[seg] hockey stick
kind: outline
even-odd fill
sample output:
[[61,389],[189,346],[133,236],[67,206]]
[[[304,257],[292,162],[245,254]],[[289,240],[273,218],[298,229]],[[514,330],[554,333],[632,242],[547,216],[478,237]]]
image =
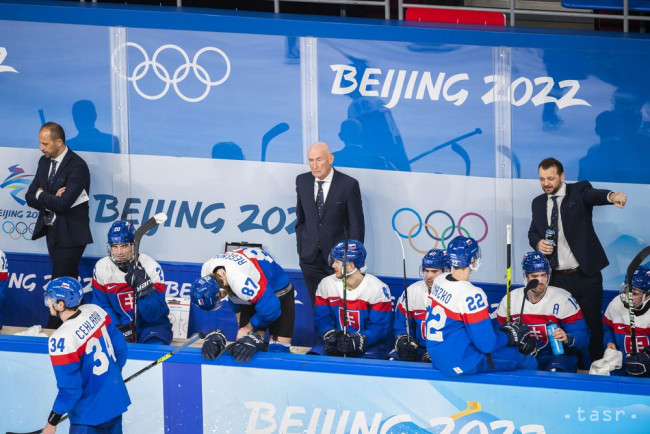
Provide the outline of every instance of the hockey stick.
[[261,155],[261,161],[266,161],[266,153],[269,142],[274,138],[283,133],[289,130],[289,125],[285,122],[281,122],[283,123],[279,123],[273,127],[267,132],[266,132],[262,138]]
[[[130,376],[123,382],[126,383],[139,376],[150,369],[166,360],[189,346],[198,340],[202,336],[199,334],[195,334],[181,345],[175,348],[170,352],[164,355]],[[41,433],[43,429],[41,429],[25,433],[12,432],[8,432],[5,434],[36,434]],[[64,414],[60,419],[59,423],[64,421],[68,419],[68,414]],[[230,347],[226,347],[222,352],[223,352]]]
[[[165,222],[168,216],[164,213],[158,213],[145,222],[135,231],[133,253],[132,261],[134,265],[138,263],[139,255],[139,249],[141,240],[145,234],[155,227]],[[133,304],[133,313],[132,328],[133,342],[137,342],[137,329],[136,325],[137,311],[137,302],[135,299],[135,292],[133,295],[134,299]]]
[[506,279],[506,322],[510,322],[511,300],[511,295],[510,291],[511,287],[511,248],[512,244],[511,239],[511,226],[509,223],[506,227],[506,235],[507,247],[506,256],[507,260]]
[[626,273],[626,286],[629,318],[630,324],[630,333],[632,348],[632,355],[636,355],[638,352],[636,337],[635,316],[633,310],[632,278],[632,276],[636,270],[650,253],[650,246],[647,246],[638,253],[629,264]]
[[457,137],[441,144],[428,151],[426,151],[413,158],[408,161],[409,164],[415,162],[424,157],[445,147],[456,144],[457,148],[453,151],[459,153],[465,161],[467,166],[467,161],[465,156],[461,155],[462,153],[457,151],[459,146],[457,143],[458,141],[463,140],[477,134],[482,134],[482,130],[480,128],[476,128],[475,130],[471,132]]
[[344,335],[347,331],[347,265],[348,245],[347,234],[345,234],[344,245],[344,254],[342,264],[342,274],[343,296],[343,321],[342,327]]
[[521,310],[519,318],[519,322],[523,325],[523,317],[524,307],[527,296],[528,291],[533,288],[534,288],[539,284],[539,280],[537,279],[532,279],[532,280],[528,282],[528,283],[523,290],[523,294]]
[[409,342],[411,341],[410,334],[410,326],[409,311],[410,313],[408,302],[407,282],[406,271],[406,267],[405,252],[403,246],[402,240],[398,232],[394,230],[394,232],[398,238],[402,252],[403,266],[403,278],[404,294],[406,314],[406,326],[407,338]]

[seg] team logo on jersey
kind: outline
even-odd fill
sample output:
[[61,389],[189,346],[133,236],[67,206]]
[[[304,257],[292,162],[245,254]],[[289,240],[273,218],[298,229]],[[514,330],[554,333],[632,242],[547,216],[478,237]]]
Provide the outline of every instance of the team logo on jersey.
[[34,175],[26,174],[24,169],[20,168],[18,163],[7,168],[10,173],[9,174],[0,185],[0,188],[4,189],[6,188],[10,193],[12,197],[18,204],[23,205],[27,204],[24,198],[26,188],[31,182]]
[[134,302],[134,295],[132,291],[128,291],[126,292],[122,292],[117,294],[118,299],[120,303],[120,305],[124,312],[127,312],[133,310]]
[[534,325],[527,324],[527,325],[530,330],[530,335],[538,341],[543,342],[548,342],[546,326],[543,324],[532,324]]
[[[637,350],[639,352],[643,351],[643,349],[649,346],[649,340],[648,336],[636,336]],[[625,350],[627,354],[632,354],[632,345],[631,336],[626,335],[624,339]]]
[[[347,321],[345,322],[348,328],[352,328],[356,331],[360,330],[361,326],[360,321],[360,312],[355,310],[351,310],[347,309]],[[339,322],[342,326],[344,323],[344,310],[341,306],[339,309]]]

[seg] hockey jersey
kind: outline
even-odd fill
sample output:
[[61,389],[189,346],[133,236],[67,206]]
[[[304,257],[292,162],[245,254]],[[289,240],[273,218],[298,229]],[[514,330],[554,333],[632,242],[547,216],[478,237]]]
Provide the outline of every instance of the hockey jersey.
[[[630,319],[629,312],[619,297],[615,297],[609,304],[605,312],[603,320],[604,326],[604,346],[612,342],[616,344],[617,349],[623,352],[624,358],[632,352],[632,342],[630,332]],[[637,345],[637,350],[641,351],[650,345],[649,341],[650,333],[650,310],[641,315],[635,315],[635,334]]]
[[[366,345],[370,347],[389,338],[390,334],[392,315],[392,306],[388,286],[373,275],[365,274],[363,279],[357,288],[347,291],[347,329],[353,331],[357,331],[366,336]],[[315,295],[314,316],[314,324],[317,335],[321,336],[330,329],[341,330],[344,322],[343,295],[343,282],[334,275],[330,275],[320,282]]]
[[466,281],[449,280],[450,274],[445,272],[436,278],[428,299],[426,322],[426,329],[427,349],[434,367],[451,376],[460,375],[477,367],[488,353],[507,346],[508,340],[507,335],[502,332],[495,332],[489,316],[487,297],[483,290]]
[[[155,288],[153,292],[137,301],[136,333],[138,342],[142,342],[153,337],[159,338],[168,345],[171,341],[173,336],[169,316],[169,309],[165,300],[165,288],[163,271],[158,263],[148,255],[141,253],[138,258],[151,280]],[[118,268],[109,257],[102,257],[95,266],[92,280],[93,294],[93,302],[104,309],[109,314],[114,325],[123,326],[131,324],[133,317],[133,308],[136,301],[134,291],[125,281],[125,273]]]
[[233,294],[229,295],[230,305],[234,312],[240,312],[241,305],[250,304],[254,305],[255,313],[250,320],[251,325],[256,329],[263,329],[275,321],[281,314],[281,307],[277,292],[287,288],[290,282],[288,276],[279,264],[266,252],[260,249],[247,248],[218,254],[203,264],[201,274],[202,276],[211,275],[216,267],[221,266],[225,267],[228,284]]
[[4,323],[3,321],[2,310],[8,284],[8,262],[6,256],[2,250],[0,250],[0,329],[2,329]]
[[59,414],[68,414],[72,424],[96,425],[107,421],[125,412],[130,404],[130,399],[120,371],[127,361],[127,346],[121,333],[112,325],[109,315],[101,308],[93,304],[81,305],[77,312],[57,329],[48,340],[48,348],[57,383],[58,393],[52,409]]
[[[577,302],[568,291],[554,286],[548,286],[543,298],[538,302],[533,304],[526,300],[522,323],[528,325],[532,335],[537,341],[539,350],[538,355],[552,355],[552,350],[548,342],[546,324],[553,323],[563,329],[567,334],[573,337],[573,341],[563,345],[567,348],[571,348],[577,351],[586,351],[589,343],[590,334],[582,313]],[[497,311],[497,320],[501,325],[506,323],[507,300],[504,296],[499,305]],[[511,291],[511,308],[516,305],[520,309],[523,299],[523,287]],[[510,317],[511,321],[518,319],[521,311],[515,312],[511,312]]]
[[[408,326],[410,330],[410,336],[416,338],[419,346],[422,348],[426,348],[426,318],[428,302],[429,290],[425,280],[421,280],[412,284],[407,288],[408,298]],[[406,304],[405,293],[402,293],[397,303],[395,310],[395,315],[393,323],[394,337],[396,338],[401,335],[406,335],[407,320],[406,315]]]

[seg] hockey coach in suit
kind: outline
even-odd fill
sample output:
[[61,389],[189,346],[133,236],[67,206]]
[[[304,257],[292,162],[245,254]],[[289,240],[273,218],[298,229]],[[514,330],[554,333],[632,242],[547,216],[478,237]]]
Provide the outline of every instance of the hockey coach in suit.
[[[626,193],[593,188],[589,182],[564,183],[565,175],[562,163],[553,158],[547,158],[538,164],[539,181],[544,192],[532,201],[532,219],[528,234],[530,246],[548,256],[552,270],[551,285],[567,290],[578,302],[591,333],[589,352],[591,361],[600,359],[604,353],[603,342],[602,306],[603,288],[601,271],[610,263],[596,234],[592,220],[593,207],[612,204],[623,209],[627,201]],[[546,240],[546,231],[550,226],[556,234],[552,240]]]
[[[90,188],[90,175],[88,167],[83,159],[65,145],[65,132],[61,126],[51,121],[42,126],[39,132],[39,149],[43,154],[38,163],[36,174],[26,194],[27,205],[39,211],[32,237],[33,241],[45,236],[49,255],[52,265],[52,279],[63,276],[78,277],[78,266],[86,246],[93,242],[89,225],[89,210],[88,195]],[[48,324],[48,327],[55,327],[59,325]]]
[[296,213],[297,219],[295,228],[300,266],[313,306],[317,287],[322,279],[333,273],[333,269],[328,265],[328,255],[333,246],[345,238],[364,241],[365,225],[359,183],[353,178],[333,168],[334,158],[327,143],[317,142],[309,148],[308,155],[310,171],[299,175],[296,179],[297,205]]

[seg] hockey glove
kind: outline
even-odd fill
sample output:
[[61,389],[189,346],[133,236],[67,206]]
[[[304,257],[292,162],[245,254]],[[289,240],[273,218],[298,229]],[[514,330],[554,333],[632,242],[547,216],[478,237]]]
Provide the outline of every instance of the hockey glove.
[[118,330],[123,334],[124,338],[127,343],[131,343],[134,342],[133,324],[131,323],[127,323],[129,324],[121,325],[117,325]]
[[134,291],[137,300],[152,293],[155,289],[153,283],[139,262],[137,264],[131,263],[128,264],[128,270],[125,275],[125,281]]
[[339,335],[337,339],[337,349],[340,353],[354,357],[359,357],[364,353],[366,345],[366,336],[357,332],[346,332]]
[[213,360],[219,355],[226,345],[227,340],[223,332],[218,329],[216,329],[211,332],[205,336],[203,344],[201,350],[202,356],[206,359]]
[[427,363],[431,363],[431,359],[429,354],[427,350],[423,355],[421,361]]
[[251,361],[255,353],[259,350],[263,348],[264,342],[256,332],[251,331],[245,336],[236,341],[231,350],[231,353],[237,362],[247,362]]
[[530,333],[529,327],[518,322],[508,322],[502,326],[499,330],[505,332],[508,337],[508,345],[513,346],[518,346],[522,340],[523,336]]
[[406,335],[400,335],[396,340],[395,349],[398,353],[400,360],[405,361],[416,361],[418,354],[418,346],[416,341],[412,338],[410,338]]
[[537,342],[535,338],[530,334],[530,329],[525,334],[521,336],[520,341],[518,345],[518,349],[521,354],[528,355],[536,356],[538,348],[537,347]]
[[340,332],[335,329],[331,329],[324,333],[322,340],[325,352],[329,355],[337,355],[337,339],[338,335],[342,334],[342,330]]
[[628,355],[624,362],[624,366],[627,373],[631,376],[646,377],[650,371],[650,354],[648,351],[644,351],[635,355]]

